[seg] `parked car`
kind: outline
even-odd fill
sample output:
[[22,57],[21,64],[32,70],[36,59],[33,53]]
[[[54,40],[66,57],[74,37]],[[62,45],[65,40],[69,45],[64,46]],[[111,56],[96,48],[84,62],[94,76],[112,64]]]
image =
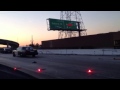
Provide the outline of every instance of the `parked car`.
[[27,47],[19,47],[15,50],[13,50],[12,55],[13,53],[13,57],[18,56],[23,56],[32,55],[34,58],[37,54],[38,56],[38,51],[35,49],[29,46],[25,46]]
[[0,51],[2,53],[12,53],[12,49],[10,48],[2,48]]
[[0,48],[0,53],[5,49],[1,48]]

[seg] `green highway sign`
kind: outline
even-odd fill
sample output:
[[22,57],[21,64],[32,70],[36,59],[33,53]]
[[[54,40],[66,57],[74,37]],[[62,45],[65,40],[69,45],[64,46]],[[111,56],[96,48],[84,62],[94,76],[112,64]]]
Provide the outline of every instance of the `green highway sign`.
[[66,20],[54,19],[49,19],[49,26],[50,30],[78,30],[78,25],[76,21],[70,21]]

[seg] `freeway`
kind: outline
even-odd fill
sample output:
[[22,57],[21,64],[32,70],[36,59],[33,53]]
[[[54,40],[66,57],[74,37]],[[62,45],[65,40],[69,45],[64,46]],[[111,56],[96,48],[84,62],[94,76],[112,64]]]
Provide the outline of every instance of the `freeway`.
[[[17,70],[24,72],[33,76],[39,79],[120,79],[120,69],[119,71],[120,65],[120,60],[114,60],[115,57],[120,59],[120,56],[91,56],[69,55],[39,55],[34,58],[32,57],[13,57],[12,54],[0,54],[0,64],[6,65],[13,68],[17,68]],[[35,62],[37,63],[32,63]]]
[[13,68],[7,66],[1,65],[0,66],[0,79],[38,79],[34,77],[23,72],[16,70],[16,68],[13,69]]

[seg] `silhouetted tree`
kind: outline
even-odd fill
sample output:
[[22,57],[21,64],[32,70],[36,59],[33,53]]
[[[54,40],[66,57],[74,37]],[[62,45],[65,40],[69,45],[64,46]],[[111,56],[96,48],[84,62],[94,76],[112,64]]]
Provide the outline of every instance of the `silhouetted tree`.
[[39,48],[39,44],[37,42],[35,46],[37,48]]
[[29,44],[29,46],[34,47],[36,46],[33,44]]

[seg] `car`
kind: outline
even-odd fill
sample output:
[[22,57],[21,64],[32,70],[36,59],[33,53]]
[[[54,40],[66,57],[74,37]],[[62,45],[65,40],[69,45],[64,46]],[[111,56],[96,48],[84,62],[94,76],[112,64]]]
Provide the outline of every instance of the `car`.
[[0,52],[1,54],[4,49],[2,48],[0,48]]
[[2,53],[12,53],[12,49],[10,48],[2,48],[0,51]]
[[36,57],[34,56],[38,55],[38,51],[32,47],[28,46],[24,46],[26,47],[19,47],[15,50],[13,50],[12,55],[13,53],[13,57],[18,56],[23,56],[32,55],[32,57]]

